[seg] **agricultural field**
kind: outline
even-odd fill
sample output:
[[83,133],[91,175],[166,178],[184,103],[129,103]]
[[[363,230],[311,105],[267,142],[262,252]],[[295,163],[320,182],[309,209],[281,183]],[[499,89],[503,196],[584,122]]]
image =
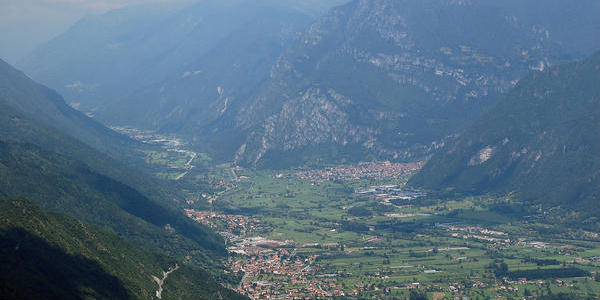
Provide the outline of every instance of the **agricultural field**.
[[[527,207],[509,198],[485,197],[460,197],[453,199],[440,199],[422,192],[403,187],[413,170],[409,168],[404,172],[392,172],[390,176],[381,176],[382,171],[369,172],[370,167],[348,169],[363,173],[350,175],[332,169],[316,170],[257,171],[238,168],[233,169],[225,165],[221,167],[222,180],[235,180],[232,186],[215,194],[205,209],[188,209],[188,215],[214,228],[226,238],[232,257],[227,262],[232,272],[243,278],[238,290],[256,299],[279,298],[331,298],[340,297],[369,298],[394,297],[403,298],[423,296],[432,299],[453,299],[458,296],[470,299],[539,297],[566,293],[578,299],[600,297],[600,276],[596,273],[600,268],[600,238],[582,229],[565,230],[554,224],[556,212],[550,214],[538,207]],[[382,162],[385,168],[402,168],[407,166],[393,166]]]
[[423,163],[407,164],[380,162],[335,166],[320,169],[260,170],[239,168],[229,164],[214,165],[206,154],[190,151],[176,139],[134,130],[128,135],[158,147],[145,153],[147,164],[155,171],[155,175],[176,182],[188,200],[182,206],[188,216],[211,227],[225,238],[230,255],[226,264],[229,268],[226,273],[242,280],[236,290],[255,299],[284,298],[360,298],[467,299],[511,298],[596,299],[600,296],[600,237],[595,231],[569,224],[569,214],[557,208],[524,205],[509,197],[480,196],[458,196],[450,199],[407,188],[405,183]]

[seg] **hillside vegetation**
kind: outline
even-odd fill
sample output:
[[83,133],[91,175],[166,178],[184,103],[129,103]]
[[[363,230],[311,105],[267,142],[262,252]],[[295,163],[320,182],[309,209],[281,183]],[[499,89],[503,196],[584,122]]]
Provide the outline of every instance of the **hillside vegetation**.
[[[136,143],[116,133],[67,106],[57,93],[27,78],[23,73],[0,61],[0,145],[2,156],[0,188],[0,194],[9,197],[27,197],[42,208],[65,213],[125,236],[136,244],[157,249],[176,256],[195,254],[195,263],[213,265],[212,259],[204,259],[204,255],[224,255],[224,246],[221,238],[208,229],[189,220],[183,213],[176,211],[172,202],[174,194],[157,180],[112,158],[110,153],[122,150],[135,155]],[[96,140],[103,147],[95,148],[96,142],[85,143]],[[174,232],[168,232],[163,228],[168,225]],[[101,152],[104,146],[108,151]]]
[[546,206],[562,205],[589,214],[597,214],[600,191],[600,52],[586,60],[557,66],[541,72],[534,72],[519,82],[516,88],[454,142],[448,145],[428,162],[421,172],[414,176],[409,183],[414,186],[451,192],[483,193],[492,192],[505,194],[513,193],[522,200],[544,204]]
[[95,226],[59,214],[45,213],[24,199],[1,199],[0,207],[0,293],[4,299],[157,299],[156,292],[159,288],[153,277],[163,278],[163,272],[178,267],[164,282],[161,299],[244,299],[232,292],[221,287],[205,272],[187,267],[173,259],[138,248],[114,235],[104,232]]

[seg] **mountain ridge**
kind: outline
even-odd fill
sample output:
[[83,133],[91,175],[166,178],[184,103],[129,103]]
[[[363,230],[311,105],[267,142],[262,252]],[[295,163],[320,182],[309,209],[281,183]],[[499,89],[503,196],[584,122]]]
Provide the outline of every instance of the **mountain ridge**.
[[[561,51],[542,29],[531,30],[504,16],[511,12],[492,6],[479,5],[458,1],[353,1],[335,9],[312,25],[310,29],[281,56],[271,73],[271,79],[266,88],[238,113],[236,120],[239,131],[247,132],[246,139],[237,150],[236,163],[254,165],[269,151],[284,151],[332,143],[342,147],[350,143],[374,153],[380,158],[387,159],[413,160],[429,154],[443,144],[445,138],[459,128],[468,124],[501,95],[509,90],[518,79],[531,68],[545,68]],[[499,32],[491,37],[485,30]],[[465,28],[465,31],[452,31],[452,28]]]
[[80,112],[66,105],[62,96],[53,90],[32,80],[22,72],[0,59],[0,84],[2,88],[0,92],[3,102],[30,116],[38,122],[66,133],[90,146],[99,150],[116,159],[125,160],[136,160],[136,154],[130,150],[137,143],[91,119]]
[[432,157],[422,170],[409,181],[410,185],[449,192],[470,193],[480,193],[493,192],[503,194],[514,194],[517,198],[534,203],[541,203],[547,206],[566,204],[585,214],[597,211],[596,201],[600,195],[599,162],[597,158],[600,153],[598,130],[600,105],[600,51],[588,59],[552,67],[542,72],[534,72],[520,81],[516,88],[454,142]]
[[[281,11],[263,1],[265,11],[255,12],[243,5],[230,7],[236,23],[245,25],[222,30],[214,40],[189,28],[201,30],[210,25],[220,28],[217,21],[181,23],[183,30],[174,30],[177,26],[167,22],[174,33],[173,46],[185,54],[185,62],[171,63],[158,50],[148,58],[127,59],[127,53],[146,53],[147,47],[160,39],[160,35],[149,37],[134,36],[144,41],[127,45],[128,51],[102,52],[100,56],[122,59],[129,69],[146,76],[152,73],[166,74],[167,78],[146,80],[140,85],[134,80],[117,80],[128,85],[122,90],[112,89],[118,96],[97,100],[90,99],[86,111],[93,110],[102,122],[125,126],[129,117],[135,127],[183,137],[199,152],[207,152],[219,161],[233,161],[239,165],[268,167],[278,163],[277,159],[285,153],[296,155],[287,165],[303,165],[315,160],[333,163],[378,159],[401,161],[421,160],[434,152],[476,119],[514,86],[519,79],[532,69],[542,70],[554,64],[579,58],[595,47],[600,47],[600,30],[594,17],[600,6],[592,0],[583,0],[576,4],[563,0],[554,0],[544,5],[531,1],[466,1],[432,0],[424,1],[354,0],[332,9],[312,23],[274,15],[269,26],[254,21],[256,16],[269,17],[268,9],[296,16],[297,10],[284,5]],[[25,65],[37,77],[54,78],[60,90],[79,79],[63,65],[51,67],[58,74],[36,72],[36,64],[43,64],[34,54]],[[104,76],[115,80],[124,74],[106,63]],[[119,41],[119,36],[102,36],[100,49]],[[192,6],[185,12],[176,15],[183,20],[198,20],[188,15],[202,7]],[[198,50],[192,41],[205,37],[210,45]],[[263,48],[254,46],[251,40],[260,40],[262,45],[273,45]],[[123,36],[130,36],[134,30],[125,26]],[[94,44],[84,38],[74,38],[83,44]],[[563,13],[578,18],[558,18]],[[58,55],[56,61],[69,61]],[[78,67],[94,66],[83,62]],[[54,42],[53,47],[60,49],[60,43]],[[150,66],[143,63],[155,60]]]
[[[213,257],[223,256],[225,252],[222,239],[210,230],[192,221],[176,209],[173,197],[177,197],[162,182],[124,164],[69,134],[72,128],[78,129],[98,128],[99,141],[107,137],[107,132],[127,141],[125,150],[135,155],[135,143],[129,141],[66,105],[55,92],[34,82],[12,67],[0,68],[0,143],[2,156],[0,190],[5,197],[27,197],[43,208],[68,214],[100,226],[109,231],[123,235],[139,246],[150,248],[179,257],[194,254],[191,263],[210,268],[214,267]],[[114,143],[104,143],[104,147],[113,150]],[[168,225],[176,232],[170,233],[163,227]],[[88,140],[96,138],[91,132]],[[62,122],[61,127],[52,125]]]

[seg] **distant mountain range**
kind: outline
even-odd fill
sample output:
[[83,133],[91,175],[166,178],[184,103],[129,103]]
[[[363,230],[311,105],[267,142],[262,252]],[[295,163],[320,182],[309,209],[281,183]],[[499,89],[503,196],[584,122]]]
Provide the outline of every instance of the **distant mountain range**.
[[[73,105],[85,111],[94,112],[129,95],[163,81],[176,80],[186,77],[215,78],[226,81],[235,69],[234,64],[265,64],[267,69],[281,52],[282,45],[297,32],[309,24],[314,15],[329,5],[341,2],[339,0],[319,1],[284,1],[262,0],[257,1],[237,0],[225,1],[207,0],[186,5],[158,4],[141,5],[115,10],[102,15],[93,15],[85,17],[60,36],[43,45],[17,65],[37,80],[58,90]],[[215,54],[228,57],[229,61],[215,58],[222,70],[204,65]],[[210,86],[210,91],[216,93],[217,87]]]
[[[107,123],[131,125],[151,129],[159,129],[165,132],[182,132],[191,128],[198,129],[208,126],[225,115],[230,110],[240,105],[239,101],[254,93],[268,78],[271,68],[288,43],[305,27],[309,25],[311,17],[292,9],[259,2],[248,3],[228,9],[221,9],[214,12],[214,20],[206,20],[197,27],[206,27],[207,36],[185,36],[185,38],[197,41],[211,41],[199,43],[207,49],[192,52],[189,58],[181,61],[181,67],[164,72],[162,79],[141,87],[107,106],[105,110],[98,112],[98,118]],[[207,10],[204,4],[192,8],[190,15],[198,16],[194,12]],[[230,27],[222,36],[214,37],[214,28],[222,29]],[[165,37],[165,44],[173,41]]]
[[152,6],[141,9],[126,9],[84,19],[64,34],[38,49],[20,64],[33,77],[61,91],[72,105],[91,113],[106,124],[129,125],[184,137],[202,151],[209,152],[217,159],[247,165],[277,167],[309,163],[325,163],[376,159],[413,160],[423,158],[438,149],[452,136],[470,124],[513,87],[527,72],[588,55],[600,46],[597,16],[600,4],[592,0],[577,1],[553,0],[541,4],[535,1],[379,0],[355,0],[334,8],[314,22],[314,15],[287,2],[255,1],[202,2],[181,9],[165,10]]
[[422,170],[409,181],[410,185],[451,193],[486,193],[513,194],[521,200],[532,203],[542,203],[545,207],[562,205],[581,212],[587,216],[596,216],[599,211],[598,200],[600,196],[600,51],[588,59],[549,68],[541,72],[534,72],[520,81],[512,91],[455,141],[447,145],[430,160]]

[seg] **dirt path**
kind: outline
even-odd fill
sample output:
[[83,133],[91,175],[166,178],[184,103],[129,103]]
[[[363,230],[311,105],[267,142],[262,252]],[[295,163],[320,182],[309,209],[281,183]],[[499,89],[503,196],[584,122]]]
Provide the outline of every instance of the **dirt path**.
[[175,179],[177,181],[184,177],[185,176],[190,172],[188,171],[185,172],[177,176]]
[[163,275],[162,279],[157,278],[159,277],[153,276],[152,275],[153,280],[158,284],[159,288],[156,292],[156,297],[159,299],[161,299],[163,290],[163,285],[166,280],[170,274],[179,269],[179,267],[177,263],[174,268],[170,268],[167,272],[163,271]]
[[194,166],[192,165],[191,165],[195,158],[197,158],[197,153],[190,151],[186,151],[186,153],[190,153],[191,155],[190,159],[187,161],[184,167],[184,168],[188,170],[178,176],[174,179],[177,181],[181,179],[187,175]]
[[190,153],[191,153],[191,157],[188,162],[187,162],[185,166],[189,168],[191,165],[191,164],[196,157],[197,157],[197,153],[189,151],[187,152]]

